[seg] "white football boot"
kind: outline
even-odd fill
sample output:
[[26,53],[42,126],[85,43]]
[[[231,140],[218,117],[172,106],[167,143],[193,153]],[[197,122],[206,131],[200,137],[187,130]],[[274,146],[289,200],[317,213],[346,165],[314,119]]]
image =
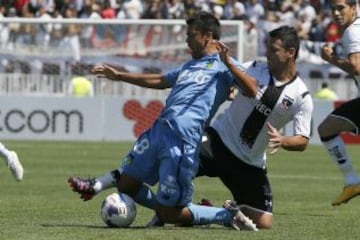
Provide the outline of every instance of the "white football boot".
[[235,202],[234,202],[230,200],[226,200],[223,205],[223,207],[229,211],[233,216],[233,221],[231,222],[231,226],[236,230],[254,231],[258,231],[258,229],[251,219],[244,215],[240,209],[238,207]]
[[21,181],[23,178],[23,174],[24,172],[23,167],[18,157],[16,152],[14,151],[10,151],[10,155],[8,159],[7,160],[7,165],[15,179],[18,181]]

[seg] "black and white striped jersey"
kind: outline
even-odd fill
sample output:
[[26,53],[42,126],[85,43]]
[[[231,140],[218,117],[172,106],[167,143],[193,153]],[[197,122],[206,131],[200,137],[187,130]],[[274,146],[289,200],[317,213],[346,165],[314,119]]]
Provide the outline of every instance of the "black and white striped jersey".
[[[343,49],[344,50],[343,54],[346,59],[348,55],[352,53],[359,53],[360,51],[360,18],[357,18],[344,32],[340,41]],[[358,89],[358,97],[360,97],[360,75],[356,75],[352,77],[354,77],[355,83]]]
[[225,145],[240,159],[251,165],[264,168],[266,160],[266,151],[269,138],[267,133],[268,131],[266,124],[268,122],[272,124],[275,128],[280,129],[293,119],[294,121],[294,134],[301,135],[310,138],[311,119],[313,108],[313,102],[306,86],[300,77],[296,76],[291,81],[284,83],[278,81],[269,73],[266,62],[254,62],[244,64],[247,73],[258,80],[258,89],[256,98],[250,98],[243,95],[240,91],[225,112],[212,122],[211,126],[216,129]]

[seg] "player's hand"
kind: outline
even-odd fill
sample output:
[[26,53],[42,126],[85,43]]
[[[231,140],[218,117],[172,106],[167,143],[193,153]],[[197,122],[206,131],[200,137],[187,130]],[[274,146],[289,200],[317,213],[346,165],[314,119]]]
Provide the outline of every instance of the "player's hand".
[[269,139],[268,148],[269,146],[270,150],[269,154],[275,154],[281,146],[282,135],[278,132],[279,131],[268,122],[267,124]]
[[331,62],[331,60],[333,57],[333,49],[329,44],[325,44],[322,48],[321,53],[321,57],[326,61]]
[[103,64],[98,64],[100,65],[95,65],[91,70],[91,72],[95,74],[99,77],[104,77],[110,79],[116,79],[116,69],[113,68],[107,65]]
[[230,63],[229,51],[229,47],[224,44],[223,42],[216,40],[214,40],[213,43],[216,44],[216,47],[219,53],[220,59],[227,65],[229,63]]
[[234,100],[236,95],[238,91],[234,86],[232,86],[229,91],[229,93],[227,99],[228,101],[232,101]]

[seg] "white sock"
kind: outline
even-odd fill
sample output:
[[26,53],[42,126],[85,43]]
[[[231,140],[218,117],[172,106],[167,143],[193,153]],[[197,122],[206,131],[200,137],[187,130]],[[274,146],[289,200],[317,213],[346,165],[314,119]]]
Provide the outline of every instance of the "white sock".
[[7,163],[10,157],[10,152],[0,141],[0,154],[4,159],[5,157],[6,163]]
[[116,186],[116,181],[113,177],[112,172],[110,172],[100,177],[96,178],[96,182],[94,186],[93,187],[96,193],[97,193],[106,189],[111,188]]
[[355,184],[360,182],[360,179],[354,169],[352,165],[351,160],[348,154],[347,153],[344,142],[340,136],[338,136],[333,139],[329,141],[323,143],[326,149],[331,157],[333,161],[341,172],[344,174],[345,180],[345,185]]

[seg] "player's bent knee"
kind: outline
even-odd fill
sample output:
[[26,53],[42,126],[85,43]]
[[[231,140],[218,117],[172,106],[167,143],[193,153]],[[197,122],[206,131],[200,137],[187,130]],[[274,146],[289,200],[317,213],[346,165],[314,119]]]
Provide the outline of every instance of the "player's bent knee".
[[273,223],[272,219],[270,220],[264,220],[257,223],[256,222],[256,226],[260,229],[269,230],[272,228]]
[[326,123],[325,125],[323,121],[322,123],[320,123],[317,129],[318,133],[320,137],[325,135],[326,133],[325,128],[326,130]]
[[161,206],[157,206],[155,212],[156,210],[156,214],[162,222],[169,223],[176,223],[177,213],[172,208]]
[[271,229],[273,225],[273,216],[271,213],[259,211],[254,210],[249,208],[244,207],[240,209],[243,211],[242,212],[247,216],[256,224],[257,228],[262,229]]
[[126,174],[122,174],[121,178],[117,181],[117,188],[119,192],[125,193],[132,197],[136,196],[136,195],[141,187],[143,183],[130,176]]

